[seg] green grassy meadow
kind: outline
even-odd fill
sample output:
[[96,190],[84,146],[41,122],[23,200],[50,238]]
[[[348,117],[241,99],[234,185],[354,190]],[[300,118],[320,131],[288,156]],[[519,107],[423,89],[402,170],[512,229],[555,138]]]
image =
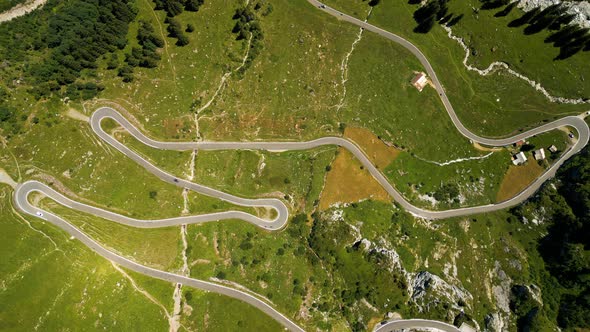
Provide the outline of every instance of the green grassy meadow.
[[[517,71],[538,82],[542,82],[542,85],[555,95],[570,98],[584,98],[590,96],[590,86],[584,83],[585,77],[589,76],[590,72],[586,64],[590,58],[590,54],[582,52],[568,59],[557,61],[553,60],[559,53],[559,49],[544,42],[545,38],[551,34],[546,31],[531,35],[525,35],[523,31],[525,27],[512,28],[508,26],[511,21],[521,17],[524,12],[516,7],[505,17],[494,17],[502,8],[494,10],[480,10],[476,13],[470,8],[477,8],[480,2],[472,0],[450,3],[450,12],[464,14],[463,18],[454,28],[455,33],[464,37],[469,46],[477,50],[477,56],[471,57],[471,62],[479,68],[485,68],[495,61],[502,61],[507,63]],[[498,26],[493,34],[483,27]]]
[[[366,31],[351,52],[359,29],[326,15],[303,0],[268,0],[274,11],[260,19],[263,48],[246,72],[231,74],[209,107],[195,117],[195,112],[215,96],[223,75],[238,68],[247,50],[247,40],[235,40],[233,14],[242,1],[206,1],[198,12],[183,12],[176,19],[196,26],[186,47],[174,46],[175,39],[166,36],[165,11],[154,11],[152,1],[136,0],[138,16],[131,24],[126,49],[115,51],[120,61],[136,42],[139,20],[148,20],[167,43],[158,52],[163,57],[156,69],[134,68],[134,82],[123,83],[115,70],[107,70],[107,55],[96,69],[84,69],[82,77],[98,77],[105,89],[98,98],[85,102],[53,98],[37,101],[29,93],[26,84],[10,86],[10,105],[24,112],[22,132],[1,132],[0,167],[18,182],[35,179],[48,184],[68,197],[137,218],[153,219],[180,216],[185,206],[181,189],[161,181],[96,137],[88,124],[65,115],[70,107],[88,116],[97,106],[112,105],[135,119],[146,136],[166,140],[305,140],[329,135],[341,137],[343,126],[367,128],[385,142],[403,150],[382,172],[414,205],[439,209],[492,203],[510,163],[510,151],[503,149],[481,159],[447,163],[455,159],[487,156],[457,132],[431,86],[418,93],[409,83],[414,73],[424,68],[402,47]],[[422,302],[413,300],[407,284],[416,273],[428,271],[474,296],[461,307],[481,325],[488,313],[501,310],[491,289],[499,284],[498,268],[517,283],[537,283],[543,264],[534,247],[544,228],[512,222],[507,211],[431,222],[415,218],[389,203],[366,200],[318,211],[317,205],[337,147],[290,152],[242,151],[198,151],[191,168],[192,152],[161,151],[142,145],[107,120],[103,125],[127,145],[163,169],[184,178],[242,197],[276,197],[287,203],[293,216],[286,229],[270,233],[239,220],[188,226],[186,253],[192,277],[250,289],[308,330],[369,330],[389,312],[398,312],[405,318],[420,317],[452,321],[459,305],[446,297],[425,311]],[[128,278],[109,263],[52,226],[30,217],[19,217],[10,207],[11,190],[3,184],[0,188],[0,248],[4,263],[0,265],[0,330],[62,330],[164,330],[169,326],[162,308],[134,289]],[[554,118],[585,111],[588,107],[553,104],[520,80],[501,72],[482,77],[466,70],[462,63],[464,51],[437,26],[427,36],[413,33],[412,6],[404,2],[383,1],[373,10],[369,22],[401,35],[416,44],[431,61],[462,121],[477,134],[505,136]],[[517,70],[536,79],[558,96],[576,97],[588,95],[588,85],[576,84],[586,73],[587,52],[559,62],[549,62],[555,50],[542,43],[542,35],[526,36],[501,28],[518,13],[495,19],[492,12],[469,13],[477,1],[451,2],[451,12],[465,12],[465,18],[453,29],[480,52],[469,61],[481,68],[493,61],[506,61]],[[112,250],[148,266],[176,272],[182,267],[183,246],[179,227],[136,229],[70,210],[43,198],[39,204],[57,213]],[[281,327],[256,309],[229,298],[184,287],[181,322],[186,330],[235,331],[277,331]],[[253,213],[265,213],[189,192],[187,206],[190,214],[239,209]],[[127,271],[129,276],[171,312],[173,285]],[[564,131],[554,131],[529,139],[537,148],[555,144],[562,152],[568,144]],[[369,11],[365,1],[326,0],[327,4],[364,19]],[[448,194],[450,184],[459,194],[431,205],[431,197]],[[499,34],[492,36],[479,28],[497,23]],[[343,83],[342,63],[347,56],[347,81]],[[398,255],[401,268],[392,268],[391,257]],[[564,78],[560,85],[552,76]]]
[[[503,72],[499,72],[483,77],[476,73],[468,71],[462,64],[465,53],[457,43],[449,38],[441,27],[437,26],[426,35],[412,32],[415,25],[412,15],[416,7],[405,2],[384,2],[374,8],[369,22],[405,38],[415,44],[426,56],[433,66],[462,122],[473,131],[479,134],[489,136],[507,136],[539,124],[544,120],[550,120],[563,115],[581,113],[588,109],[587,105],[569,105],[552,103],[522,80]],[[539,58],[530,64],[524,62],[516,69],[528,68],[524,75],[546,68],[545,72],[531,75],[539,80],[542,85],[550,84],[547,88],[551,90],[551,86],[561,85],[562,89],[572,93],[582,85],[572,75],[573,68],[586,68],[579,65],[588,58],[588,53],[581,53],[576,56],[558,63],[553,66],[538,66]],[[518,33],[510,33],[499,19],[485,21],[488,25],[464,19],[457,26],[465,24],[466,28],[458,31],[479,31],[478,36],[486,36],[487,40],[510,40],[510,46],[535,44],[531,47],[539,52],[525,50],[531,59],[535,53],[543,54],[544,63],[548,62],[547,57],[554,53],[555,49],[547,44],[540,46],[538,40],[533,41]],[[364,20],[366,2],[359,1],[355,4],[351,4],[347,1],[332,0],[325,3],[336,8],[340,8]],[[449,11],[458,14],[472,10],[469,2],[454,2]],[[500,38],[496,35],[481,32],[481,27],[498,25],[498,29],[504,36],[509,34],[512,38]],[[559,67],[563,75],[553,74],[553,67]],[[567,77],[571,80],[557,82],[555,77]],[[580,91],[573,95],[564,95],[564,97],[575,98],[579,97]],[[554,83],[547,81],[549,74]],[[518,50],[525,52],[522,46]],[[484,19],[484,13],[479,18]],[[460,37],[466,37],[457,32]],[[533,36],[536,40],[540,36]],[[510,64],[514,62],[507,59]],[[495,61],[504,60],[500,58]]]
[[9,191],[6,186],[2,186],[1,213],[1,250],[3,262],[0,266],[0,273],[2,281],[0,325],[0,329],[7,331],[77,329],[82,330],[115,329],[133,329],[138,328],[148,331],[158,331],[166,328],[168,324],[164,314],[159,307],[150,302],[142,295],[134,290],[130,283],[107,261],[98,256],[82,245],[72,240],[63,232],[33,218],[25,218],[15,213],[10,206]]
[[[22,216],[11,209],[8,187],[2,185],[0,205],[2,209],[1,222],[2,245],[0,249],[4,263],[0,267],[0,277],[2,281],[0,327],[4,331],[18,331],[38,329],[49,330],[60,330],[66,328],[85,330],[122,329],[126,330],[139,328],[146,331],[159,331],[168,329],[168,322],[162,306],[170,313],[173,309],[172,284],[122,269],[142,291],[149,293],[158,303],[153,302],[133,287],[129,279],[107,262],[57,228],[33,218]],[[178,228],[168,228],[156,234],[148,230],[132,229],[70,211],[47,202],[43,204],[116,252],[126,253],[135,252],[134,260],[159,268],[174,270],[174,266],[162,266],[162,260],[176,258],[179,241],[171,232],[178,234]],[[236,330],[252,331],[256,330],[275,331],[281,327],[264,314],[240,301],[190,288],[184,287],[183,303],[191,308],[182,315],[182,324],[205,331]]]

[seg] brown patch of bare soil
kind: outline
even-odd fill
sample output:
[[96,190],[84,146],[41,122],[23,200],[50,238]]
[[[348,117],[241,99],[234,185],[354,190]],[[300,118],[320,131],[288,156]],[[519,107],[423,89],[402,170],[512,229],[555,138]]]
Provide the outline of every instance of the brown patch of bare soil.
[[322,193],[319,206],[320,210],[324,210],[336,203],[350,203],[357,202],[364,199],[370,199],[384,201],[390,201],[389,195],[361,164],[347,149],[339,148],[339,152],[332,164],[331,168],[326,177],[326,181],[324,189]]

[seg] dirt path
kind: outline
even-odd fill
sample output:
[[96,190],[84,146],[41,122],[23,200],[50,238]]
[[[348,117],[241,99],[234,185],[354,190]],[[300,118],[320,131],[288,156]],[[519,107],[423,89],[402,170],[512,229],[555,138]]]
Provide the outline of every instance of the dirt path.
[[66,115],[71,118],[75,120],[86,122],[89,122],[89,117],[72,108],[71,108],[67,111]]
[[126,278],[134,289],[135,290],[146,297],[148,299],[159,307],[160,307],[168,320],[171,316],[169,312],[164,305],[160,302],[148,292],[144,289],[137,285],[137,284],[133,278],[118,265],[116,263],[112,262],[111,261],[112,266]]
[[[362,38],[364,30],[363,28],[360,28],[356,38],[353,42],[350,50],[345,56],[342,61],[340,68],[341,72],[341,81],[340,85],[342,86],[342,94],[339,102],[336,106],[336,110],[339,111],[344,105],[346,97],[347,91],[346,87],[346,83],[348,80],[348,67],[349,59],[355,49],[355,47]],[[367,22],[370,16],[372,11],[372,7],[371,7],[366,17],[365,22]]]
[[502,148],[496,147],[491,147],[493,148],[483,146],[476,142],[473,142],[473,147],[478,150],[482,151],[486,151],[497,152],[502,150]]
[[167,62],[170,64],[172,71],[174,83],[177,84],[176,68],[175,67],[169,52],[169,47],[163,27],[161,22],[151,4],[149,0],[144,1],[146,2],[158,24],[158,27],[160,31],[161,36],[164,42],[164,49],[166,53],[167,58]]
[[[182,312],[182,283],[177,283],[174,289],[173,294],[173,302],[174,302],[172,315],[169,320],[170,324],[169,332],[177,332],[181,325],[180,321]],[[181,274],[186,276],[190,276],[190,270],[186,253],[188,248],[188,243],[186,239],[187,231],[187,225],[185,224],[180,227],[182,241],[183,245],[182,256],[183,265],[182,267]]]
[[215,92],[208,102],[196,111],[197,115],[206,109],[214,102],[216,98],[222,91],[225,86],[227,79],[234,73],[238,72],[241,68],[245,66],[247,60],[249,55],[252,39],[251,35],[247,42],[246,51],[240,65],[233,70],[230,70],[221,76],[220,82]]
[[528,83],[533,88],[542,94],[553,103],[570,104],[579,104],[590,103],[584,98],[580,98],[576,99],[553,96],[542,86],[540,82],[535,81],[520,73],[512,69],[507,63],[498,61],[492,63],[485,69],[480,69],[474,66],[468,64],[469,56],[470,58],[471,51],[467,46],[462,38],[454,35],[451,28],[444,25],[441,25],[444,30],[446,30],[449,38],[456,41],[463,49],[465,52],[465,56],[463,60],[463,64],[468,70],[473,71],[482,76],[486,76],[494,72],[498,69],[502,69],[506,71],[510,74]]
[[30,0],[22,4],[17,5],[10,9],[0,14],[0,23],[9,21],[17,17],[23,16],[45,4],[48,0]]
[[16,188],[17,183],[13,180],[11,176],[7,174],[5,170],[0,168],[0,183],[4,183],[7,184],[13,188]]

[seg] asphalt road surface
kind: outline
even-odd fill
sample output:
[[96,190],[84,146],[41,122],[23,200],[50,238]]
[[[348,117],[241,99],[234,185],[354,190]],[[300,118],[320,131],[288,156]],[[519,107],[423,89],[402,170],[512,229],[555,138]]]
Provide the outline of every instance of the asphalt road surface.
[[[288,209],[281,201],[274,199],[247,199],[238,197],[181,179],[177,179],[173,176],[161,170],[115,139],[102,129],[101,124],[102,119],[110,118],[117,122],[139,141],[154,148],[164,150],[245,150],[289,151],[296,150],[305,150],[328,145],[340,146],[350,151],[364,166],[388,193],[405,209],[416,216],[427,219],[438,219],[489,212],[507,208],[519,204],[535,193],[546,180],[553,176],[560,165],[573,154],[579,152],[588,142],[590,135],[590,129],[581,117],[569,116],[544,125],[513,137],[495,141],[497,146],[513,143],[525,138],[564,126],[571,126],[578,131],[579,137],[573,147],[568,150],[551,167],[524,190],[513,198],[500,203],[456,209],[437,211],[428,210],[414,206],[409,202],[390,184],[388,180],[371,162],[364,152],[353,142],[347,139],[339,137],[325,137],[310,141],[298,142],[287,141],[277,142],[252,141],[246,142],[214,142],[210,141],[194,142],[163,142],[152,139],[146,136],[114,109],[107,107],[101,107],[91,115],[90,122],[93,130],[100,138],[114,147],[152,173],[164,181],[236,204],[247,206],[258,206],[263,205],[273,207],[278,213],[274,222],[270,223],[251,215],[248,221],[270,229],[277,229],[283,226],[288,219]],[[476,135],[472,140],[480,142]]]
[[[58,216],[33,206],[28,201],[29,194],[33,192],[41,192],[64,206],[134,227],[159,227],[231,219],[241,219],[266,229],[276,230],[285,226],[289,216],[288,207],[279,199],[248,199],[229,194],[179,178],[158,168],[105,132],[100,125],[103,119],[112,118],[125,128],[128,132],[141,142],[154,148],[166,150],[232,150],[241,149],[274,151],[305,150],[327,145],[340,146],[352,152],[385,190],[404,208],[416,216],[428,219],[437,219],[495,211],[519,204],[535,193],[546,180],[552,177],[565,160],[581,150],[587,144],[590,137],[590,130],[582,117],[568,116],[512,137],[500,139],[491,139],[477,136],[465,128],[456,115],[433,69],[423,54],[411,43],[396,35],[328,7],[321,8],[322,4],[314,0],[307,0],[312,4],[327,13],[371,31],[398,43],[412,52],[422,63],[435,86],[444,105],[455,126],[466,137],[481,144],[493,146],[504,146],[535,135],[564,126],[572,126],[578,133],[578,138],[574,145],[544,173],[514,198],[500,203],[441,211],[431,211],[413,206],[389,183],[385,177],[354,142],[338,137],[325,137],[305,142],[165,142],[154,140],[144,135],[120,114],[111,108],[103,107],[94,112],[90,120],[91,127],[100,138],[165,182],[238,205],[252,207],[270,207],[278,213],[274,220],[266,220],[245,212],[231,211],[158,220],[141,220],[128,217],[71,200],[40,182],[30,181],[18,185],[14,194],[14,201],[17,208],[26,213],[43,219],[61,228],[76,238],[100,255],[124,267],[149,276],[175,283],[179,283],[229,296],[241,300],[258,308],[289,329],[295,331],[303,331],[299,326],[260,299],[242,291],[216,284],[150,268],[129,260],[106,249],[72,225]],[[437,328],[455,332],[448,324],[425,320],[402,320],[389,322],[378,327],[377,331],[389,331],[402,328],[423,327]]]
[[407,320],[395,320],[386,322],[386,323],[377,325],[373,331],[376,332],[388,332],[404,330],[415,329],[435,329],[446,332],[460,332],[459,328],[447,323],[437,321],[420,319],[409,319]]
[[390,185],[384,185],[383,178],[375,173],[381,173],[373,168],[369,170],[394,199],[410,212],[417,216],[432,219],[443,218],[489,212],[514,206],[524,201],[538,190],[546,180],[554,176],[558,168],[570,157],[584,148],[587,144],[590,137],[590,129],[584,120],[584,115],[565,117],[511,137],[499,139],[481,137],[471,132],[461,123],[440,82],[433,68],[423,53],[412,43],[397,35],[327,6],[316,0],[307,0],[313,6],[343,21],[351,23],[397,43],[411,52],[422,64],[435,87],[443,104],[453,123],[459,132],[468,139],[481,144],[491,146],[504,146],[512,144],[526,138],[564,126],[572,126],[578,133],[578,138],[573,147],[564,153],[560,159],[524,190],[511,199],[495,204],[451,210],[434,212],[421,209],[414,207],[396,193],[394,194]]
[[[158,227],[147,221],[140,221],[131,219],[124,216],[75,202],[63,196],[47,186],[35,181],[29,181],[17,186],[14,196],[15,205],[19,210],[47,221],[62,229],[101,256],[119,265],[139,273],[152,277],[174,283],[178,283],[228,296],[245,302],[259,309],[287,328],[292,331],[305,331],[296,324],[262,300],[248,293],[229,287],[172,273],[151,268],[137,263],[108,250],[74,226],[58,216],[31,205],[27,198],[31,192],[40,192],[48,196],[64,206],[90,213],[133,226],[146,227]],[[165,219],[161,226],[178,224],[178,220],[168,223]]]

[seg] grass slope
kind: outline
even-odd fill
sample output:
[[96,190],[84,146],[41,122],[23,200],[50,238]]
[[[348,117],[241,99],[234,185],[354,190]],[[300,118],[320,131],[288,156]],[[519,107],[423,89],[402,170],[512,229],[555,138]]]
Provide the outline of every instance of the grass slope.
[[167,323],[163,313],[159,308],[133,289],[130,283],[109,263],[75,241],[71,241],[64,232],[35,220],[24,219],[13,212],[10,206],[9,191],[3,186],[1,190],[3,197],[1,201],[1,245],[0,250],[4,261],[0,266],[0,274],[3,281],[0,296],[0,329],[7,331],[16,331],[40,329],[47,330],[58,330],[66,328],[80,330],[117,329],[139,329],[147,331],[159,331],[167,328]]
[[[462,63],[465,53],[457,43],[449,38],[441,27],[436,26],[427,34],[419,34],[412,31],[415,25],[412,15],[417,7],[406,2],[390,2],[382,3],[374,8],[369,22],[403,37],[415,44],[426,56],[433,66],[460,118],[466,126],[476,133],[491,136],[506,136],[538,124],[543,121],[568,114],[578,114],[584,111],[587,107],[583,105],[566,105],[552,103],[522,80],[503,72],[499,72],[483,77],[476,73],[468,71]],[[347,1],[331,0],[326,3],[336,8],[351,8],[352,12],[347,12],[364,19],[362,7],[365,3],[358,1],[358,5],[344,5]],[[525,45],[531,43],[517,32],[510,34],[514,44]],[[460,6],[463,11],[471,10],[468,2],[457,2],[454,6]],[[489,21],[490,26],[498,26],[498,30],[505,29],[498,21]],[[580,85],[573,79],[562,84],[570,87]],[[579,60],[572,57],[570,68],[575,68]],[[541,67],[534,64],[527,67],[529,72]],[[564,71],[572,72],[564,65]],[[548,44],[545,48],[554,51]],[[582,54],[582,58],[587,58],[588,54]],[[489,26],[480,23],[480,27]]]

